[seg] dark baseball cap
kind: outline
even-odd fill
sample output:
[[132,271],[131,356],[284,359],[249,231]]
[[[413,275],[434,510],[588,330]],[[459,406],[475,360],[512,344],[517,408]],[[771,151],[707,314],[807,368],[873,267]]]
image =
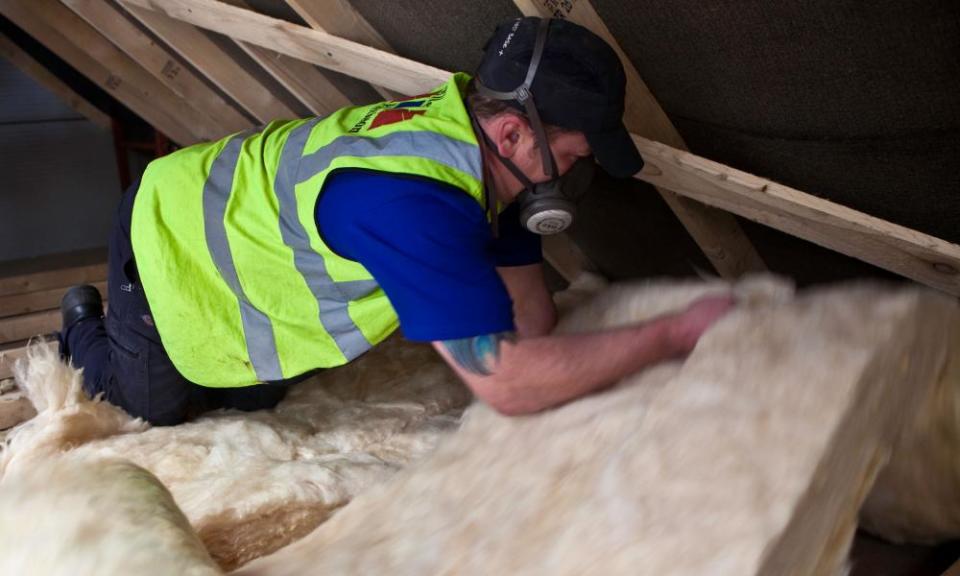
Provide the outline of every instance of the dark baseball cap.
[[[625,75],[617,54],[604,40],[585,28],[565,20],[549,19],[543,51],[529,87],[538,113],[544,123],[583,132],[586,136],[598,163],[613,176],[630,177],[642,169],[643,161],[622,121],[624,111]],[[541,22],[541,18],[527,17],[500,24],[484,48],[484,56],[474,76],[488,91],[511,92],[523,86],[528,74]],[[525,106],[520,102],[512,99],[504,101],[523,112]]]

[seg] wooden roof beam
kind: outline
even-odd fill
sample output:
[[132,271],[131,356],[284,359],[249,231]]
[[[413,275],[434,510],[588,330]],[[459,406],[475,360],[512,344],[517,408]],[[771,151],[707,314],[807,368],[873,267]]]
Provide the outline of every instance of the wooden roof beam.
[[283,55],[249,43],[237,42],[238,46],[286,89],[314,115],[325,116],[341,108],[352,105],[351,101],[331,83],[324,74],[309,63]]
[[440,69],[413,61],[316,30],[232,6],[216,0],[118,0],[138,15],[157,13],[226,35],[234,39],[251,43],[408,95],[414,95],[427,91],[448,78],[449,73]]
[[370,23],[354,9],[348,0],[286,0],[287,4],[312,28],[387,52],[395,52],[388,43]]
[[[639,74],[588,0],[573,0],[567,3],[554,0],[514,0],[517,7],[527,16],[564,18],[581,25],[592,31],[610,44],[621,59],[627,79],[624,123],[630,131],[643,137],[662,142],[679,149],[687,149],[682,138],[641,78]],[[719,273],[724,278],[736,278],[747,272],[765,270],[766,266],[734,217],[730,214],[704,205],[664,189],[656,189]]]
[[[298,114],[275,96],[271,92],[210,38],[186,21],[170,17],[161,11],[144,10],[141,4],[120,1],[121,5],[133,16],[224,92],[260,122],[265,123],[281,118],[296,118]],[[216,6],[233,8],[217,1]]]
[[194,132],[189,116],[183,114],[179,98],[77,16],[56,0],[0,0],[0,13],[43,44],[62,59],[149,123],[179,144],[190,144],[201,139],[201,135]]
[[637,178],[711,206],[733,213],[893,272],[953,295],[960,296],[960,246],[903,226],[880,219],[824,199],[651,140],[634,135],[634,141],[646,161],[646,165]]
[[[830,249],[855,257],[952,294],[960,295],[960,246],[856,211],[840,205],[639,136],[633,138],[648,165],[635,177],[676,193],[812,241]],[[370,81],[381,75],[380,84],[407,94],[422,93],[448,79],[449,73],[320,32],[229,6],[213,0],[121,0],[128,3],[159,10],[192,23]]]
[[[353,104],[349,98],[344,94],[316,67],[306,62],[245,42],[235,41],[237,45],[295,97],[314,115],[324,116]],[[249,5],[243,0],[225,0],[234,6],[250,9]]]
[[[396,52],[370,23],[359,14],[347,0],[286,0],[287,4],[312,28],[361,44],[391,53]],[[373,88],[383,97],[388,100],[394,100],[398,98],[396,93],[377,84],[372,84]]]
[[95,28],[115,45],[181,98],[184,106],[196,109],[204,121],[198,128],[206,139],[214,140],[230,133],[240,131],[253,126],[253,122],[238,111],[215,90],[208,85],[164,46],[157,43],[128,20],[124,11],[107,0],[61,0],[65,5]]

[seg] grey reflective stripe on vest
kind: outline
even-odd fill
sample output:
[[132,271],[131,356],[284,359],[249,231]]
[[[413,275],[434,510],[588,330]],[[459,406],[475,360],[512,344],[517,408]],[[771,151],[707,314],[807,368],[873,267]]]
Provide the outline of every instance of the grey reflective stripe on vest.
[[348,310],[349,302],[367,295],[378,289],[378,284],[372,280],[336,282],[328,275],[324,258],[311,247],[308,232],[304,228],[299,218],[295,189],[297,183],[296,169],[309,134],[319,118],[297,127],[289,134],[283,148],[274,187],[279,207],[280,230],[283,241],[293,252],[295,267],[305,280],[318,304],[319,320],[347,360],[352,360],[372,347],[350,316]]
[[308,235],[298,216],[295,193],[296,184],[305,181],[328,168],[331,162],[338,157],[410,156],[426,158],[466,173],[479,180],[481,172],[480,156],[477,145],[464,142],[433,132],[395,132],[375,139],[348,135],[338,137],[322,148],[301,158],[308,137],[317,120],[298,126],[289,136],[284,146],[274,190],[279,204],[281,231],[284,241],[294,252],[295,265],[306,280],[318,302],[321,323],[334,340],[345,357],[350,360],[367,351],[371,346],[348,313],[348,303],[371,293],[379,287],[375,281],[334,282],[327,273],[323,257],[311,248]]
[[374,138],[346,135],[336,138],[326,146],[301,159],[299,171],[300,176],[299,181],[305,180],[326,169],[335,158],[342,156],[360,157],[391,156],[404,156],[428,159],[465,173],[477,180],[481,179],[481,159],[477,145],[452,138],[436,132],[418,131],[396,132],[378,138]]
[[203,190],[204,227],[207,244],[217,269],[238,300],[245,339],[249,356],[257,378],[261,381],[274,381],[283,379],[271,322],[266,315],[251,304],[242,289],[227,239],[225,221],[226,207],[232,191],[235,171],[243,142],[250,133],[242,133],[232,138],[213,162]]
[[[355,358],[372,347],[348,313],[349,302],[362,298],[378,289],[377,283],[371,280],[336,282],[328,275],[323,257],[310,246],[310,237],[299,218],[295,186],[327,168],[335,157],[411,156],[429,159],[466,173],[477,180],[481,180],[481,163],[477,145],[461,141],[433,132],[398,132],[378,138],[343,136],[308,156],[302,157],[306,141],[319,118],[293,129],[285,141],[274,186],[279,208],[279,225],[283,242],[293,251],[295,267],[305,280],[318,304],[319,320],[347,360]],[[283,379],[270,318],[251,304],[241,287],[227,239],[224,218],[243,141],[250,133],[243,133],[232,138],[214,161],[203,191],[205,235],[213,259],[221,275],[238,299],[248,354],[259,381],[274,381]]]

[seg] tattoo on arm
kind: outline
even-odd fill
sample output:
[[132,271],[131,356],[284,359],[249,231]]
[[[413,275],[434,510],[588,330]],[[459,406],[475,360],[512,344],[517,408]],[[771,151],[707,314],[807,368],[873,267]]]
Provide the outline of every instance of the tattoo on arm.
[[488,376],[492,373],[492,369],[496,364],[500,354],[500,343],[505,340],[512,342],[515,341],[515,334],[511,332],[502,332],[461,339],[442,341],[443,345],[460,367],[473,374]]

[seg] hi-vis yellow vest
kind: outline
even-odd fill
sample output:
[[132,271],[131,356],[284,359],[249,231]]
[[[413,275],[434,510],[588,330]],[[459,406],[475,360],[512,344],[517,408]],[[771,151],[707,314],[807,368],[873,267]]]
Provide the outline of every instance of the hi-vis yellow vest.
[[143,176],[135,201],[131,225],[132,243],[143,288],[163,344],[178,372],[192,382],[209,387],[236,387],[290,378],[320,367],[331,367],[347,363],[387,337],[398,325],[397,316],[385,295],[364,266],[333,254],[317,233],[314,210],[326,178],[335,170],[347,168],[422,176],[451,184],[484,204],[481,154],[462,99],[469,76],[458,74],[432,93],[406,100],[344,109],[324,119],[273,122],[258,132],[236,134],[214,143],[198,144],[151,162]]

